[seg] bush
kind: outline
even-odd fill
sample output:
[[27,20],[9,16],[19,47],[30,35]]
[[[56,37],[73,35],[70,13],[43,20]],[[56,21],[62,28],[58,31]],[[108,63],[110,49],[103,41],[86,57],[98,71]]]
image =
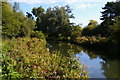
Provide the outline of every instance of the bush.
[[90,45],[99,44],[101,42],[105,41],[106,38],[104,37],[95,37],[97,36],[87,37],[83,36],[81,37],[77,37],[75,40],[75,42],[85,45],[89,45],[90,47]]
[[40,31],[33,31],[31,37],[37,37],[35,38],[45,39],[45,35]]
[[[46,41],[42,39],[32,38],[16,38],[18,39],[14,39],[5,41],[6,44],[5,45],[3,48],[3,63],[2,68],[3,72],[2,76],[4,79],[6,75],[6,77],[15,78],[49,78],[80,78],[82,79],[87,78],[87,73],[84,69],[84,66],[79,63],[79,61],[69,57],[64,56],[58,51],[54,51],[52,54],[50,53],[48,48],[46,48]],[[17,75],[10,75],[8,77],[8,74],[11,74],[11,71],[6,67],[10,67],[11,70],[12,68],[12,72],[13,74],[15,73]]]

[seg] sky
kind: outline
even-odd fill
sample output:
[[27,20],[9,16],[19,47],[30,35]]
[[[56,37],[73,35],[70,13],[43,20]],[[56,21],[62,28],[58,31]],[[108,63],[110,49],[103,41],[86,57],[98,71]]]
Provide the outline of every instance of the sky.
[[40,6],[42,6],[45,10],[50,7],[58,6],[62,6],[69,5],[72,10],[73,15],[74,13],[75,19],[71,19],[70,21],[75,23],[78,24],[82,24],[81,27],[84,27],[88,25],[90,19],[91,20],[96,20],[99,24],[103,21],[100,20],[101,14],[100,12],[103,11],[102,8],[103,7],[104,7],[107,2],[115,1],[114,2],[117,0],[9,0],[9,3],[10,1],[12,5],[14,2],[19,2],[20,4],[20,9],[24,12],[22,13],[26,14],[26,12],[31,12],[32,8],[36,7],[36,8]]

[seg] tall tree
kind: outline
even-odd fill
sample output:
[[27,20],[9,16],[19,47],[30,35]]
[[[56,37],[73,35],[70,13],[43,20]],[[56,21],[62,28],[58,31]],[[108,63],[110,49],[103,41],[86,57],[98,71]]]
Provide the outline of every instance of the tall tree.
[[3,2],[2,5],[2,15],[3,13],[2,18],[2,33],[3,37],[7,37],[5,36],[10,37],[15,37],[13,36],[18,35],[20,26],[18,25],[20,25],[19,21],[14,18],[16,16],[13,16],[13,14],[12,5],[11,7],[10,3],[7,2]]
[[74,18],[73,14],[71,14],[71,10],[69,6],[61,7],[56,6],[52,8],[51,7],[46,10],[46,12],[41,6],[37,8],[33,8],[32,12],[35,17],[37,17],[36,22],[37,29],[35,30],[42,31],[45,33],[56,33],[59,29],[63,27],[70,26],[70,20],[68,19],[73,18]]
[[23,12],[19,11],[20,12],[13,11],[13,9],[10,3],[6,2],[3,2],[2,5],[2,14],[3,12],[2,19],[2,33],[3,37],[10,37],[8,38],[17,37],[21,37],[30,36],[32,32],[32,31],[35,27],[35,22],[31,19],[24,16]]
[[110,36],[112,31],[114,30],[110,27],[110,26],[114,24],[115,23],[115,19],[113,18],[118,17],[120,17],[120,1],[118,2],[106,2],[108,3],[104,6],[106,7],[101,8],[105,11],[101,12],[102,14],[102,18],[100,19],[104,21],[101,23],[101,26],[105,33],[104,32],[104,36]]
[[32,13],[36,18],[36,28],[37,26],[36,30],[45,32],[46,30],[45,25],[46,25],[45,21],[46,23],[45,19],[45,15],[44,11],[45,13],[44,7],[43,9],[41,5],[40,7],[36,8],[34,8],[32,9]]

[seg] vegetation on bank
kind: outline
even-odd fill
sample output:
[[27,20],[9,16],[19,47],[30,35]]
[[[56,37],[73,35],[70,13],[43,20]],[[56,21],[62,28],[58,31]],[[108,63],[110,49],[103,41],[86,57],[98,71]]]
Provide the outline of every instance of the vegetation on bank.
[[[79,60],[74,59],[73,54],[70,54],[69,53],[69,57],[66,56],[62,54],[58,51],[49,52],[49,48],[46,48],[46,41],[42,39],[32,38],[16,38],[18,39],[5,40],[2,52],[3,60],[1,61],[2,63],[2,73],[1,77],[4,79],[28,78],[42,78],[46,79],[61,78],[80,78],[82,79],[87,78],[87,71],[86,73],[85,69],[84,65],[80,64]],[[71,55],[71,58],[70,56]]]

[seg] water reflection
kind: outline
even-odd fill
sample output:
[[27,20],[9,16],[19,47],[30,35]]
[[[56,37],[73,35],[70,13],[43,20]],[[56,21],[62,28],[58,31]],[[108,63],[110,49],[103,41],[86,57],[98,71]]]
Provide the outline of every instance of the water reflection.
[[107,60],[103,63],[101,63],[102,65],[102,70],[104,70],[103,75],[110,78],[119,78],[120,80],[120,69],[119,71],[120,63],[119,65],[120,61],[116,60]]
[[53,42],[49,42],[49,45],[48,46],[52,52],[53,51],[55,50],[59,51],[66,56],[70,56],[68,55],[73,54],[74,57],[80,57],[80,62],[85,65],[86,65],[87,68],[85,69],[88,71],[90,79],[91,78],[119,78],[120,80],[120,73],[119,69],[120,65],[120,61],[116,59],[111,59],[113,60],[106,58],[108,57],[97,55],[95,54],[99,54],[99,52],[95,52],[87,50],[79,46],[68,43],[63,43],[61,42],[57,43]]
[[105,78],[105,76],[101,73],[105,71],[101,70],[101,62],[105,62],[103,60],[98,57],[94,58],[94,59],[90,57],[87,53],[83,52],[79,52],[81,53],[75,55],[78,57],[80,57],[80,62],[85,65],[86,65],[87,68],[85,69],[88,71],[90,79],[91,78]]
[[64,55],[69,56],[69,54],[76,54],[82,51],[82,47],[76,46],[72,44],[68,43],[66,43],[58,42],[60,43],[56,42],[49,42],[48,47],[49,47],[51,52],[54,51],[59,51]]

